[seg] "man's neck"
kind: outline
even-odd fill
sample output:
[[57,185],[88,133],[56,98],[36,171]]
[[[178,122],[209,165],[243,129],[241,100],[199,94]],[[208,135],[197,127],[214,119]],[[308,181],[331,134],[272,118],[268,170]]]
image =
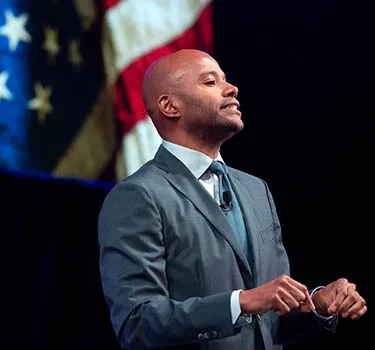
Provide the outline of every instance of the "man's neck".
[[197,151],[202,153],[208,156],[213,159],[216,159],[220,151],[220,146],[222,145],[212,145],[212,146],[202,142],[198,144],[198,143],[193,142],[185,140],[174,140],[166,139],[166,141]]

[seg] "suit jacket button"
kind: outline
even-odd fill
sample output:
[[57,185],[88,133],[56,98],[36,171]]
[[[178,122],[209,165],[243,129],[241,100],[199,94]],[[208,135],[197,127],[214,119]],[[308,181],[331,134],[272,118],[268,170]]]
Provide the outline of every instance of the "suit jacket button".
[[204,334],[203,333],[199,333],[197,337],[198,337],[198,340],[204,340],[205,338]]
[[205,332],[204,335],[205,340],[206,339],[210,339],[211,337],[211,333],[209,332]]

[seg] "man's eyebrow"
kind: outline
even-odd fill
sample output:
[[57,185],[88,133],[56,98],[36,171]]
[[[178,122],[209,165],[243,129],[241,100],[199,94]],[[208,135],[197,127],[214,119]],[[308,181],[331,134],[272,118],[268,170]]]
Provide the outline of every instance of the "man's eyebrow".
[[[211,70],[213,71],[208,71],[202,72],[199,76],[200,79],[202,79],[209,75],[219,76],[219,73],[217,71]],[[223,80],[227,81],[226,80],[226,77],[224,73],[222,76]]]

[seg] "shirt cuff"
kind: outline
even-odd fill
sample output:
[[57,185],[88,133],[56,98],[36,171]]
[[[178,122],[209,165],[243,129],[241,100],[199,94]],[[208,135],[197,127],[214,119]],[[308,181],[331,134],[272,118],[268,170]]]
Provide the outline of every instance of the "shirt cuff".
[[241,291],[242,290],[235,290],[237,291],[233,291],[231,295],[230,304],[231,311],[232,323],[235,324],[241,314],[241,311],[239,299],[239,295]]

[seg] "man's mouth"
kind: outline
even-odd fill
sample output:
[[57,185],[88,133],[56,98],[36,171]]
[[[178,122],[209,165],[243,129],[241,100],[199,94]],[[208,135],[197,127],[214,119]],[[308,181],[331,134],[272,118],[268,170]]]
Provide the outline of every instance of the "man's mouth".
[[234,102],[225,103],[227,104],[222,105],[221,109],[224,109],[239,114],[241,113],[239,109],[240,106],[238,102],[236,101],[232,101]]

